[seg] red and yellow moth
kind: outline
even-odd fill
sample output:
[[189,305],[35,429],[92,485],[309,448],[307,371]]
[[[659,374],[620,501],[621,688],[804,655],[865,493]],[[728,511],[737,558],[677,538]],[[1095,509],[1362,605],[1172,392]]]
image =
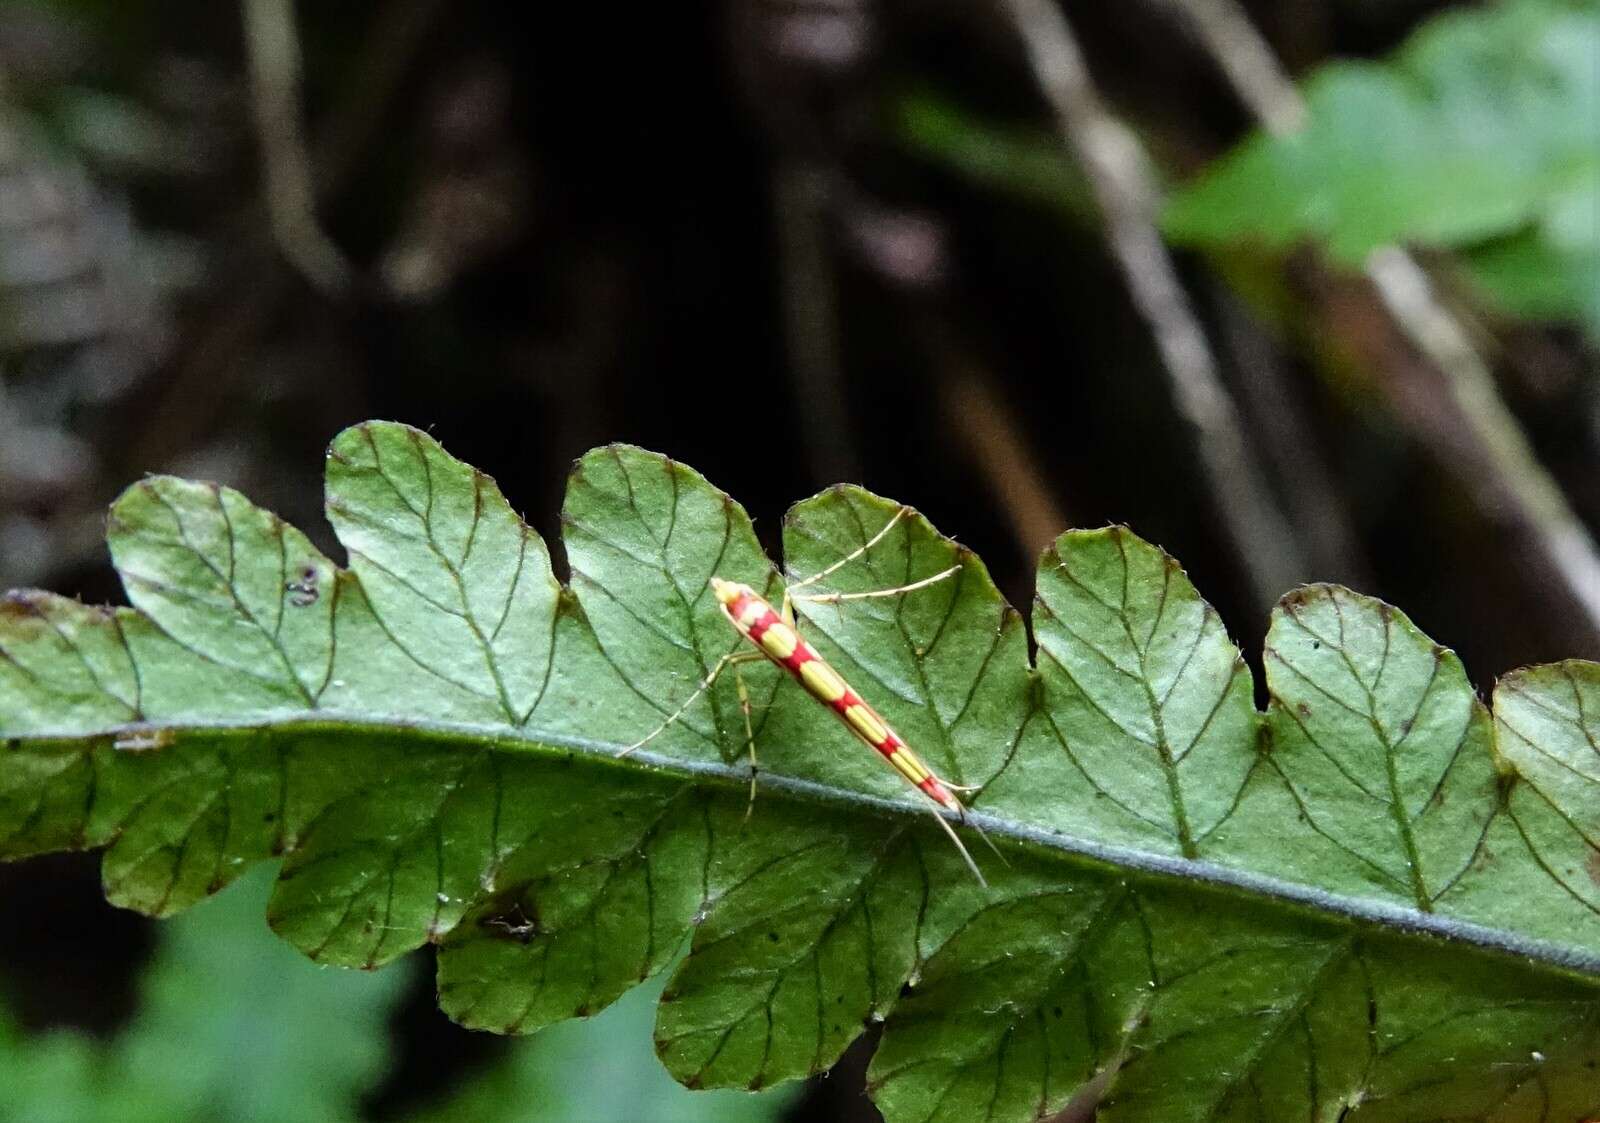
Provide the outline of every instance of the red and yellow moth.
[[[748,585],[711,576],[709,586],[725,618],[756,650],[724,654],[691,697],[655,731],[625,750],[624,755],[642,746],[677,720],[729,665],[764,658],[787,671],[807,693],[829,708],[857,738],[877,752],[910,784],[934,804],[930,809],[980,883],[987,885],[976,863],[941,811],[948,811],[967,822],[967,809],[953,791],[966,789],[943,780],[931,770],[879,713],[799,634],[791,605],[797,599],[826,603],[869,597],[901,595],[944,579],[959,571],[959,565],[910,584],[865,593],[794,596],[796,590],[825,577],[874,546],[908,511],[903,506],[878,533],[856,550],[822,572],[787,587],[780,611]],[[754,742],[749,723],[749,698],[741,680],[739,693],[754,762]]]

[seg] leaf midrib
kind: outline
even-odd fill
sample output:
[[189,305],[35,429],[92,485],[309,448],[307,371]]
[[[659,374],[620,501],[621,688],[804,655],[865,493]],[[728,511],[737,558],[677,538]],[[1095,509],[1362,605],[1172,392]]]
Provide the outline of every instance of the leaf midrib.
[[[1160,880],[1224,890],[1321,920],[1368,926],[1391,935],[1444,941],[1481,951],[1531,960],[1539,970],[1592,986],[1600,985],[1600,954],[1374,899],[1353,897],[1202,860],[1187,859],[1069,836],[969,809],[966,818],[992,837],[1048,851],[1057,858],[1117,875],[1138,874]],[[8,739],[7,748],[62,742],[78,749],[97,740],[157,733],[202,736],[212,739],[299,736],[320,733],[381,738],[392,744],[398,731],[411,742],[458,744],[465,739],[495,751],[552,750],[563,754],[582,753],[591,763],[635,774],[644,764],[650,772],[748,790],[748,770],[719,761],[683,759],[642,749],[620,759],[624,744],[551,732],[518,731],[481,723],[415,719],[385,721],[325,709],[314,717],[277,720],[138,723],[108,726],[94,732],[35,733]],[[794,798],[850,808],[878,816],[922,815],[928,809],[911,799],[878,796],[763,770],[759,782],[762,789]],[[183,751],[181,738],[158,752]]]

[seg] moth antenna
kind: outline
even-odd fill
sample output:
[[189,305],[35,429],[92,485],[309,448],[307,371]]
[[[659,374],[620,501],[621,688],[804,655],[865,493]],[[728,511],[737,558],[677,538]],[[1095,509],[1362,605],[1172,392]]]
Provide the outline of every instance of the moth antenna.
[[967,866],[982,887],[986,890],[989,886],[981,871],[968,850],[946,818],[935,808],[930,806],[929,811],[957,848]]
[[995,845],[984,830],[972,819],[966,813],[967,809],[963,808],[962,820],[965,825],[971,827],[979,836],[985,844],[1006,867],[1010,868],[1011,864],[1004,854]]

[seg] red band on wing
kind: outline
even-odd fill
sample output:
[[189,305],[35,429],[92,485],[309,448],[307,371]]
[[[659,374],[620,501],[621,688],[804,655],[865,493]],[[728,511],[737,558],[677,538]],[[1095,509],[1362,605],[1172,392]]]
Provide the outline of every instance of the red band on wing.
[[862,699],[846,684],[845,692],[836,700],[830,704],[839,714],[844,715],[851,707],[863,704]]
[[747,626],[749,635],[752,640],[759,641],[763,633],[779,620],[777,613],[768,606],[748,594],[743,594],[728,608],[736,620],[742,620],[745,611],[751,603],[761,604],[765,611],[755,622]]
[[806,663],[818,658],[805,642],[799,642],[792,653],[783,661],[783,665],[798,678],[800,674],[801,667]]

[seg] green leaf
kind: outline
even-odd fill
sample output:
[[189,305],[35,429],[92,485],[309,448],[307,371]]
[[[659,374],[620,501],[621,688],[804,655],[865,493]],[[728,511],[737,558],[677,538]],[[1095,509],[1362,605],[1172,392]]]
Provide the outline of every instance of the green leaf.
[[1527,668],[1509,674],[1497,685],[1495,718],[1499,751],[1525,781],[1510,792],[1508,816],[1539,872],[1558,882],[1570,897],[1574,916],[1600,907],[1600,800],[1596,800],[1596,786],[1600,784],[1600,665],[1573,661],[1550,666]]
[[1218,247],[1248,241],[1279,248],[1312,239],[1346,262],[1359,263],[1374,247],[1413,241],[1463,250],[1470,273],[1511,311],[1527,315],[1581,319],[1600,334],[1600,222],[1600,148],[1595,145],[1594,121],[1600,118],[1600,75],[1593,63],[1600,46],[1600,8],[1590,0],[1521,0],[1492,6],[1451,11],[1432,20],[1390,59],[1382,63],[1338,62],[1322,66],[1305,84],[1308,123],[1291,137],[1256,133],[1173,198],[1164,219],[1168,233],[1181,241]]
[[[284,857],[268,915],[277,932],[320,962],[371,967],[435,942],[441,1006],[465,1025],[519,1033],[599,1011],[694,942],[663,992],[655,1041],[669,1072],[691,1087],[759,1088],[827,1069],[867,1025],[884,1024],[870,1080],[889,1120],[1033,1119],[1060,1109],[1091,1079],[1106,1084],[1106,1120],[1568,1120],[1600,1112],[1600,843],[1596,667],[1578,663],[1521,672],[1502,683],[1492,719],[1454,658],[1387,605],[1332,586],[1294,590],[1275,611],[1267,646],[1269,711],[1256,712],[1251,677],[1220,621],[1172,559],[1122,528],[1064,534],[1041,563],[1032,668],[1024,628],[976,558],[913,515],[814,589],[859,594],[958,572],[901,596],[797,604],[805,635],[944,777],[969,786],[972,815],[1005,857],[980,854],[990,887],[975,882],[916,796],[793,681],[766,663],[744,673],[761,768],[754,806],[738,684],[727,674],[638,753],[619,756],[679,709],[738,639],[707,589],[712,574],[780,593],[743,510],[689,469],[646,451],[612,445],[579,461],[563,512],[569,588],[494,485],[413,429],[375,422],[342,433],[330,450],[328,508],[350,565],[340,570],[297,533],[230,490],[163,478],[138,483],[114,506],[110,538],[133,608],[97,610],[42,593],[11,594],[0,613],[0,854],[104,846],[108,896],[153,914],[181,910],[275,853]],[[788,566],[811,574],[868,543],[899,508],[856,488],[837,488],[798,505],[783,528]]]
[[[1600,222],[1591,206],[1588,230],[1575,230],[1572,237],[1558,240],[1544,237],[1542,231],[1528,230],[1472,248],[1463,259],[1472,279],[1488,291],[1510,314],[1537,320],[1581,319],[1593,336],[1600,338]],[[1600,198],[1600,185],[1582,194],[1587,205]]]

